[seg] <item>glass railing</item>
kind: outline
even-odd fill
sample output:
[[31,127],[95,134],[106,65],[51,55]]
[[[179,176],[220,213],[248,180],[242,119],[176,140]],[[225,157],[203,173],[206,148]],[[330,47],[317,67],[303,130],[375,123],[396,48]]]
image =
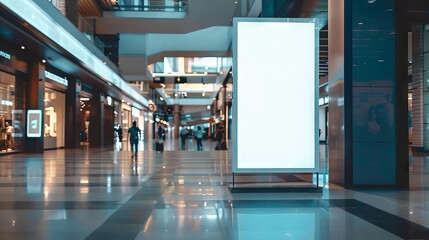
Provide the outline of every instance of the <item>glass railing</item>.
[[98,0],[101,6],[104,11],[128,11],[161,12],[187,12],[187,0]]

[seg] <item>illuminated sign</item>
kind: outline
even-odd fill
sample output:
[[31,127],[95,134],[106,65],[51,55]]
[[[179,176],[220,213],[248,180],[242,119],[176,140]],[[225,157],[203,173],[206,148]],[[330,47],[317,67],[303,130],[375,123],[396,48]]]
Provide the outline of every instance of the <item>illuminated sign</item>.
[[42,125],[41,127],[42,121],[42,111],[40,110],[28,110],[27,113],[27,137],[41,137],[41,133]]
[[0,56],[6,59],[10,60],[11,59],[11,55],[8,53],[0,50]]
[[140,110],[136,108],[132,107],[132,116],[137,117],[137,118],[140,117]]
[[[318,142],[318,94],[318,73],[317,69],[318,53],[318,29],[315,28],[317,19],[292,19],[234,18],[233,46],[234,52],[233,110],[234,128],[234,142],[233,171],[242,173],[307,172],[317,172],[319,159]],[[282,119],[281,127],[275,127],[275,131],[255,127],[255,122],[248,119],[255,119],[255,109],[262,109],[266,112],[276,112],[276,119]],[[269,150],[261,148],[261,139],[267,142]],[[270,105],[260,99],[276,99]],[[260,84],[269,78],[271,84]],[[270,119],[267,123],[272,125],[275,120]],[[287,109],[287,111],[278,111],[278,109]],[[254,59],[263,59],[258,62]]]
[[13,102],[8,100],[1,100],[1,105],[9,106],[13,106]]
[[52,80],[65,86],[68,86],[68,81],[66,77],[63,78],[48,71],[45,71],[45,77]]
[[107,102],[110,107],[112,104],[112,98],[109,96],[107,96]]

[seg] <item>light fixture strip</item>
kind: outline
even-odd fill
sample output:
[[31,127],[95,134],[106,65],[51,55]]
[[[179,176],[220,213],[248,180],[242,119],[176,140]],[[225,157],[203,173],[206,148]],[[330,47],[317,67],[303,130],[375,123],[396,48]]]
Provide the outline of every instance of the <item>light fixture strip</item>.
[[67,31],[50,16],[32,1],[30,0],[0,0],[0,3],[8,8],[43,34],[64,48],[65,50],[85,64],[87,68],[100,76],[104,81],[112,83],[128,95],[136,100],[141,104],[146,107],[148,106],[148,100],[131,87],[116,73],[106,65],[98,58],[78,40]]

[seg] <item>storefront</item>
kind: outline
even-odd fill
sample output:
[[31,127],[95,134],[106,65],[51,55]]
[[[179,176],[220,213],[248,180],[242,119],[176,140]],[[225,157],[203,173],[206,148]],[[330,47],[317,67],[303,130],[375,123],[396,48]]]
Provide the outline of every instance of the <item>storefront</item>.
[[48,70],[45,71],[45,81],[44,104],[43,132],[44,140],[44,149],[48,149],[63,148],[65,145],[65,93],[67,90],[68,85],[68,81],[64,74],[54,70],[47,67]]
[[122,123],[122,127],[125,133],[126,132],[127,132],[130,126],[131,128],[132,124],[132,121],[131,108],[130,104],[128,104],[124,102],[122,102],[122,107],[121,105],[122,111],[121,110]]
[[79,94],[80,102],[80,120],[79,118],[80,124],[80,130],[79,134],[80,142],[81,145],[88,145],[89,143],[89,132],[90,122],[91,106],[90,102],[92,98],[92,87],[86,83],[82,83],[81,86],[81,90]]
[[1,45],[6,49],[0,48],[0,153],[24,151],[25,145],[24,146],[25,119],[24,115],[25,107],[24,100],[25,92],[23,86],[24,86],[23,82],[25,78],[27,70],[27,65],[25,61],[21,60],[9,50],[6,44]]
[[328,143],[328,117],[328,106],[329,100],[327,96],[325,97],[323,97],[319,98],[319,141],[323,143]]

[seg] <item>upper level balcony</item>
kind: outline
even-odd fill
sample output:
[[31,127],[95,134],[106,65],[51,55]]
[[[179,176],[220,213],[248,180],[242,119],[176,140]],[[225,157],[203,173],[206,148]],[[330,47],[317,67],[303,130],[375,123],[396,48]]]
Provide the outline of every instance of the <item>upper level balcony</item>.
[[105,11],[145,11],[166,12],[187,12],[187,0],[98,0],[102,9]]
[[188,9],[188,0],[97,0],[102,11],[104,11],[104,17],[113,17],[136,18],[182,18],[186,17]]

